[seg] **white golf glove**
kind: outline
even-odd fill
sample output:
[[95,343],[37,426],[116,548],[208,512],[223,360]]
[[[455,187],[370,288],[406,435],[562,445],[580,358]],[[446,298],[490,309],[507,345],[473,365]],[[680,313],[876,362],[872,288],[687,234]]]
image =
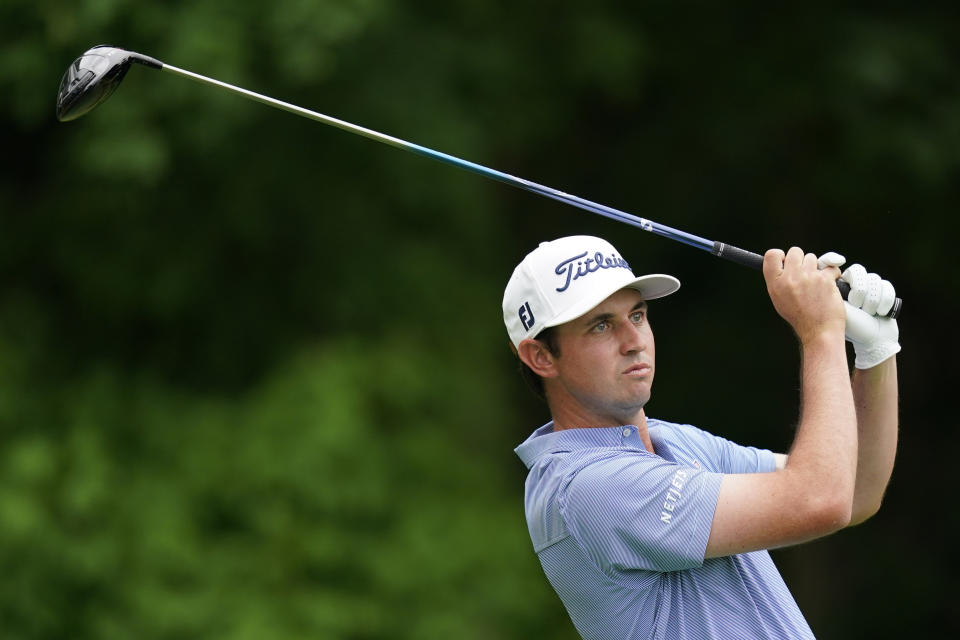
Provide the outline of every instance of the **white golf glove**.
[[[855,353],[855,367],[859,369],[869,369],[888,359],[900,351],[898,326],[894,318],[881,317],[890,310],[896,297],[894,288],[890,282],[882,279],[876,273],[869,273],[860,264],[854,264],[843,271],[840,279],[850,285],[850,292],[845,302],[846,314],[845,337],[853,344]],[[845,257],[834,252],[829,252],[818,258],[818,266],[822,269],[830,266],[839,267],[845,263]]]

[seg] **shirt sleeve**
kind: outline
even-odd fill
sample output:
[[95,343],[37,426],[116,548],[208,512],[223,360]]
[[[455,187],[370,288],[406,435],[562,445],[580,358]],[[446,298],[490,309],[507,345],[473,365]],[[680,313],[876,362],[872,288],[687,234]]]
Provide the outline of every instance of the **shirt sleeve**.
[[772,451],[749,446],[744,446],[688,424],[669,424],[671,430],[675,437],[681,440],[687,450],[701,456],[701,460],[708,463],[707,470],[725,474],[772,472],[776,467],[776,459]]
[[747,473],[770,472],[774,471],[776,467],[776,460],[772,451],[753,447],[740,445],[719,436],[713,436],[720,454],[721,466],[719,470],[723,473]]
[[597,567],[614,578],[621,572],[638,569],[666,572],[692,568],[702,565],[721,483],[722,475],[672,463],[646,452],[620,452],[582,465],[566,480],[558,496],[560,511],[570,533]]

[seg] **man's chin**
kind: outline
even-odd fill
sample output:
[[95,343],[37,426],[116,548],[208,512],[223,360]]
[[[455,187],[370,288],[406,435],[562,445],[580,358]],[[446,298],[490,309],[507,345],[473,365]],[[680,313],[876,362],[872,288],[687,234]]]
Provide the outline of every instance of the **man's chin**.
[[634,397],[620,404],[619,409],[619,413],[624,416],[630,416],[631,420],[624,421],[627,423],[633,423],[633,418],[643,411],[645,406],[650,398],[650,394],[646,394],[639,397]]
[[634,407],[641,410],[649,401],[651,397],[651,386],[649,381],[642,381],[632,388],[628,398],[626,399],[625,404]]

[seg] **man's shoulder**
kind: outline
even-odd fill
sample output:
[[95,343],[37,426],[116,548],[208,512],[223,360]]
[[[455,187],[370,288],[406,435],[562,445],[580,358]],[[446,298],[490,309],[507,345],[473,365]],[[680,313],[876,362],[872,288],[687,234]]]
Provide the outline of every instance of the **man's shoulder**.
[[641,448],[601,445],[563,451],[555,451],[540,459],[534,483],[540,485],[551,484],[560,492],[565,491],[572,482],[600,485],[615,483],[619,472],[630,466],[635,470],[646,465],[657,465],[666,463],[663,459]]
[[561,486],[566,492],[573,486],[592,487],[591,492],[600,495],[612,495],[618,493],[624,485],[624,477],[634,478],[646,476],[648,472],[657,468],[669,466],[673,464],[660,456],[649,452],[642,448],[605,448],[581,451],[565,460],[562,470],[558,469],[563,478]]
[[[649,419],[651,437],[665,441],[676,454],[681,452],[690,457],[686,462],[699,468],[720,473],[748,473],[772,471],[776,465],[774,454],[768,449],[742,445],[723,436],[717,435],[691,424]],[[708,464],[702,466],[703,461]]]
[[682,436],[687,438],[706,439],[713,439],[717,437],[712,433],[701,427],[688,423],[676,422],[655,418],[647,418],[648,429],[654,430],[658,430],[666,434],[673,434]]

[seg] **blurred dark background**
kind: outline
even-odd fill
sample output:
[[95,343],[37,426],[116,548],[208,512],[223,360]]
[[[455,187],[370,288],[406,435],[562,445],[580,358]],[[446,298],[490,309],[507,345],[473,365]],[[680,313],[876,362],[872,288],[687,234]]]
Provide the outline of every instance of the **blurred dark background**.
[[80,121],[58,124],[52,108],[60,77],[75,56],[105,42],[752,251],[797,245],[818,253],[833,249],[891,279],[905,302],[901,320],[901,448],[884,509],[865,525],[774,555],[802,609],[820,638],[902,638],[956,633],[953,546],[960,528],[949,479],[957,444],[953,404],[958,278],[949,261],[960,199],[960,16],[917,3],[866,10],[829,3],[777,10],[758,2],[721,10],[680,3],[516,3],[470,0],[420,2],[277,0],[271,3],[5,0],[0,6],[0,162],[0,636],[7,638],[175,638],[488,639],[577,637],[531,550],[522,513],[523,466],[511,450],[548,416],[517,375],[501,320],[500,295],[514,265],[540,241],[576,232],[605,236],[641,271],[673,272],[685,284],[678,295],[652,306],[659,360],[651,416],[696,424],[742,443],[786,450],[798,414],[798,353],[788,327],[772,312],[760,274],[624,225],[176,77],[135,66],[113,98]]

